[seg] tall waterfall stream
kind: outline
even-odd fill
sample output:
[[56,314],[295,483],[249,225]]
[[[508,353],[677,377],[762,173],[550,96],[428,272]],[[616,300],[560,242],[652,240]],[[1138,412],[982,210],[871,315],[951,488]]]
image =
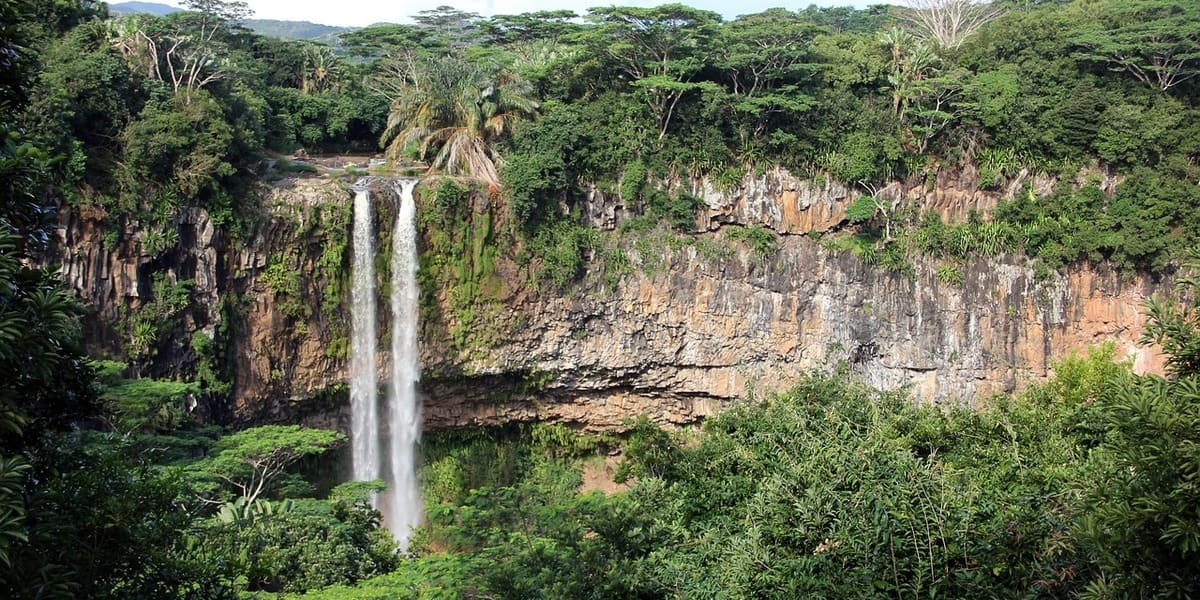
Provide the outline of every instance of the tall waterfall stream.
[[383,511],[389,527],[399,542],[402,550],[406,550],[412,529],[419,523],[422,509],[416,472],[416,445],[419,441],[421,430],[420,410],[415,385],[419,378],[418,335],[419,292],[416,277],[418,267],[415,218],[415,204],[412,193],[417,180],[400,180],[396,186],[401,200],[392,240],[393,253],[391,265],[392,353],[392,373],[390,391],[388,398],[390,455],[389,504]]
[[352,264],[350,300],[351,319],[350,394],[352,420],[351,440],[352,446],[353,478],[359,481],[378,479],[380,474],[380,444],[378,422],[378,390],[376,364],[376,292],[373,268],[374,256],[374,234],[370,209],[371,201],[369,189],[361,183],[355,186]]
[[[416,474],[416,446],[420,439],[421,425],[419,398],[416,392],[416,383],[419,378],[417,335],[419,295],[416,279],[418,262],[413,191],[417,180],[402,179],[393,183],[400,200],[392,238],[391,275],[391,372],[387,396],[386,425],[379,421],[375,316],[374,250],[369,181],[364,180],[355,185],[351,311],[352,329],[350,378],[352,419],[353,475],[355,480],[383,479],[388,487],[376,503],[402,551],[406,551],[412,531],[419,524],[422,506]],[[384,472],[380,463],[385,446],[388,470]],[[381,433],[387,431],[386,445]]]

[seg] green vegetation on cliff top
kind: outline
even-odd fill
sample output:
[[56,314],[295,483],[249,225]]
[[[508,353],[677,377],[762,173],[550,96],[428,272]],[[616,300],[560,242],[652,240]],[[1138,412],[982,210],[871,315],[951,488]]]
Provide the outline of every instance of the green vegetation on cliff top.
[[[377,151],[385,144],[391,156],[426,160],[436,172],[478,178],[505,206],[513,227],[532,241],[541,229],[567,219],[590,185],[620,195],[625,209],[691,229],[687,178],[704,175],[719,186],[735,186],[746,174],[780,164],[798,175],[842,181],[868,197],[889,179],[935,180],[937,174],[977,170],[980,186],[997,186],[1023,171],[1055,175],[1060,185],[1048,196],[1024,194],[983,219],[1005,222],[1025,232],[1012,243],[1054,268],[1079,260],[1111,260],[1124,269],[1160,269],[1196,240],[1200,77],[1200,10],[1191,3],[1166,0],[993,3],[979,15],[980,26],[948,33],[935,22],[939,13],[898,7],[775,9],[723,22],[717,14],[680,5],[594,8],[581,17],[558,10],[487,18],[444,7],[416,15],[412,25],[380,25],[345,33],[338,49],[314,43],[258,36],[227,21],[245,16],[237,2],[196,2],[201,11],[102,19],[98,5],[80,0],[25,12],[57,27],[29,26],[40,69],[21,91],[28,101],[15,116],[41,146],[61,157],[59,193],[73,203],[104,207],[116,237],[129,218],[156,234],[142,242],[158,255],[179,243],[172,231],[185,207],[204,206],[224,228],[244,229],[256,211],[253,188],[265,152]],[[853,223],[882,247],[920,224],[883,205]]]

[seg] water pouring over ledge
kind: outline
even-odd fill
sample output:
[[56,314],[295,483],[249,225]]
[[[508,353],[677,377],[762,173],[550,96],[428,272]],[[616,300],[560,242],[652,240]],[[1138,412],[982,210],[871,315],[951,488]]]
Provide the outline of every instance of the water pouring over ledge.
[[385,521],[399,543],[402,551],[406,551],[412,530],[419,524],[422,506],[416,472],[416,446],[420,439],[421,423],[419,399],[416,393],[416,383],[419,379],[418,331],[419,293],[416,277],[418,266],[413,190],[418,181],[406,179],[397,182],[395,188],[401,199],[392,240],[393,253],[391,265],[392,353],[392,376],[389,396],[390,504],[384,511]]
[[359,481],[378,479],[380,474],[378,419],[378,392],[376,362],[376,293],[373,269],[374,257],[374,230],[372,225],[370,192],[365,181],[360,180],[354,187],[351,282],[350,299],[351,326],[350,363],[349,371],[350,383],[352,462],[354,480]]
[[[391,530],[402,551],[406,551],[412,531],[419,524],[422,506],[416,474],[416,449],[421,429],[420,406],[415,384],[419,378],[418,335],[419,293],[416,280],[418,261],[416,239],[414,189],[418,180],[369,177],[355,183],[354,248],[351,302],[352,319],[351,394],[354,476],[355,480],[384,479],[388,489],[377,502],[386,526]],[[393,232],[391,266],[391,374],[387,398],[387,472],[382,474],[380,460],[382,443],[378,415],[378,391],[376,377],[374,275],[374,250],[370,211],[370,184],[383,181],[391,183],[400,200]],[[367,239],[360,245],[360,237]]]

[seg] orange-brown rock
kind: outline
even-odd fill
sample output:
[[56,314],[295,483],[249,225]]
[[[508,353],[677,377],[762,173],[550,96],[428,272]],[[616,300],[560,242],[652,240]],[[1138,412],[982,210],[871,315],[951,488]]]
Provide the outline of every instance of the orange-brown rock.
[[[489,329],[488,342],[468,351],[453,351],[444,324],[423,323],[422,354],[425,421],[429,427],[471,426],[521,420],[552,420],[589,428],[618,428],[640,413],[664,423],[691,423],[738,399],[785,389],[808,372],[843,367],[872,385],[890,389],[907,387],[924,402],[970,403],[988,394],[1016,389],[1047,376],[1055,360],[1109,339],[1143,371],[1161,370],[1162,356],[1135,343],[1143,328],[1142,302],[1167,284],[1144,277],[1128,278],[1104,266],[1081,265],[1040,280],[1021,256],[979,258],[962,265],[962,284],[941,281],[934,261],[913,255],[914,277],[866,266],[851,253],[830,250],[806,234],[842,228],[845,208],[859,193],[833,181],[803,180],[777,170],[722,191],[703,181],[687,184],[707,205],[694,235],[728,247],[726,253],[702,253],[695,244],[651,250],[627,249],[636,269],[609,287],[593,277],[564,295],[521,285],[516,264],[502,261],[498,270],[507,277],[498,316],[475,326]],[[314,178],[281,182],[264,189],[265,215],[241,240],[229,240],[201,209],[187,209],[171,225],[180,229],[180,244],[158,256],[143,256],[139,224],[120,222],[116,245],[105,246],[105,215],[89,209],[62,211],[60,237],[52,258],[92,310],[87,333],[94,351],[118,355],[128,333],[120,327],[120,315],[146,302],[155,272],[172,281],[192,280],[192,304],[144,368],[150,374],[189,373],[195,358],[188,344],[195,332],[226,332],[233,379],[231,418],[243,421],[295,421],[344,426],[346,359],[335,347],[347,332],[344,308],[323,310],[316,263],[329,240],[311,222],[314,209],[350,203],[345,183]],[[987,210],[1028,183],[1041,190],[1051,183],[1025,174],[995,190],[977,190],[972,172],[940,173],[934,182],[898,182],[877,191],[884,198],[961,221],[973,210]],[[309,309],[291,313],[263,276],[272,259],[291,256],[303,282],[300,301]],[[780,234],[776,251],[762,258],[718,232],[725,224],[760,224]],[[629,214],[619,199],[592,189],[582,201],[585,220],[611,230]],[[391,199],[382,194],[376,202],[381,226],[390,221]],[[387,315],[380,313],[380,336],[387,335]]]
[[[909,387],[917,399],[963,404],[994,393],[1011,391],[1049,375],[1052,364],[1069,353],[1112,339],[1140,371],[1157,371],[1163,362],[1155,350],[1134,343],[1143,328],[1142,301],[1160,286],[1145,279],[1128,279],[1108,269],[1085,267],[1038,282],[1020,258],[979,259],[966,266],[961,286],[939,281],[932,263],[918,260],[916,278],[865,267],[853,254],[829,251],[806,237],[784,237],[775,255],[760,261],[743,252],[715,262],[699,257],[690,247],[670,253],[660,272],[634,274],[609,293],[579,294],[520,307],[526,326],[509,332],[505,341],[481,356],[453,365],[472,377],[427,381],[426,420],[434,426],[459,426],[519,420],[549,419],[598,428],[618,427],[634,414],[645,413],[662,422],[689,423],[740,397],[785,390],[807,373],[845,367],[868,383],[886,389]],[[512,392],[520,387],[504,377],[531,371],[548,381],[533,393]],[[425,346],[425,364],[447,370],[435,339]]]

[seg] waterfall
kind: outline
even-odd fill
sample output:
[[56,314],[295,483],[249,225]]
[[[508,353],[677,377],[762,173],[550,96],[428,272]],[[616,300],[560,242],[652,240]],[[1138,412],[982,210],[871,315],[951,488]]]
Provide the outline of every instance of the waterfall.
[[416,281],[417,259],[414,190],[417,180],[401,180],[394,185],[400,200],[392,241],[391,274],[391,375],[387,401],[387,473],[381,469],[381,443],[378,398],[376,331],[376,295],[374,271],[374,234],[371,215],[370,177],[355,183],[351,307],[351,348],[350,377],[353,477],[356,481],[384,479],[388,489],[374,503],[383,515],[385,524],[392,532],[402,551],[406,551],[412,530],[419,524],[422,508],[416,472],[416,448],[421,432],[420,408],[416,388],[419,372],[417,339],[419,293]]
[[351,270],[352,284],[350,295],[351,327],[350,395],[352,418],[351,428],[353,479],[359,481],[378,479],[380,475],[380,462],[378,422],[376,355],[376,296],[373,267],[374,259],[374,233],[372,225],[370,192],[362,181],[354,187],[353,261]]
[[421,429],[420,412],[415,386],[419,377],[418,330],[419,292],[416,279],[417,263],[415,204],[412,193],[417,180],[401,180],[395,187],[401,198],[392,241],[391,285],[392,339],[392,371],[388,402],[390,475],[388,505],[384,511],[388,525],[403,551],[407,551],[408,542],[413,528],[419,524],[422,510],[419,486],[416,476],[416,445],[419,441]]

